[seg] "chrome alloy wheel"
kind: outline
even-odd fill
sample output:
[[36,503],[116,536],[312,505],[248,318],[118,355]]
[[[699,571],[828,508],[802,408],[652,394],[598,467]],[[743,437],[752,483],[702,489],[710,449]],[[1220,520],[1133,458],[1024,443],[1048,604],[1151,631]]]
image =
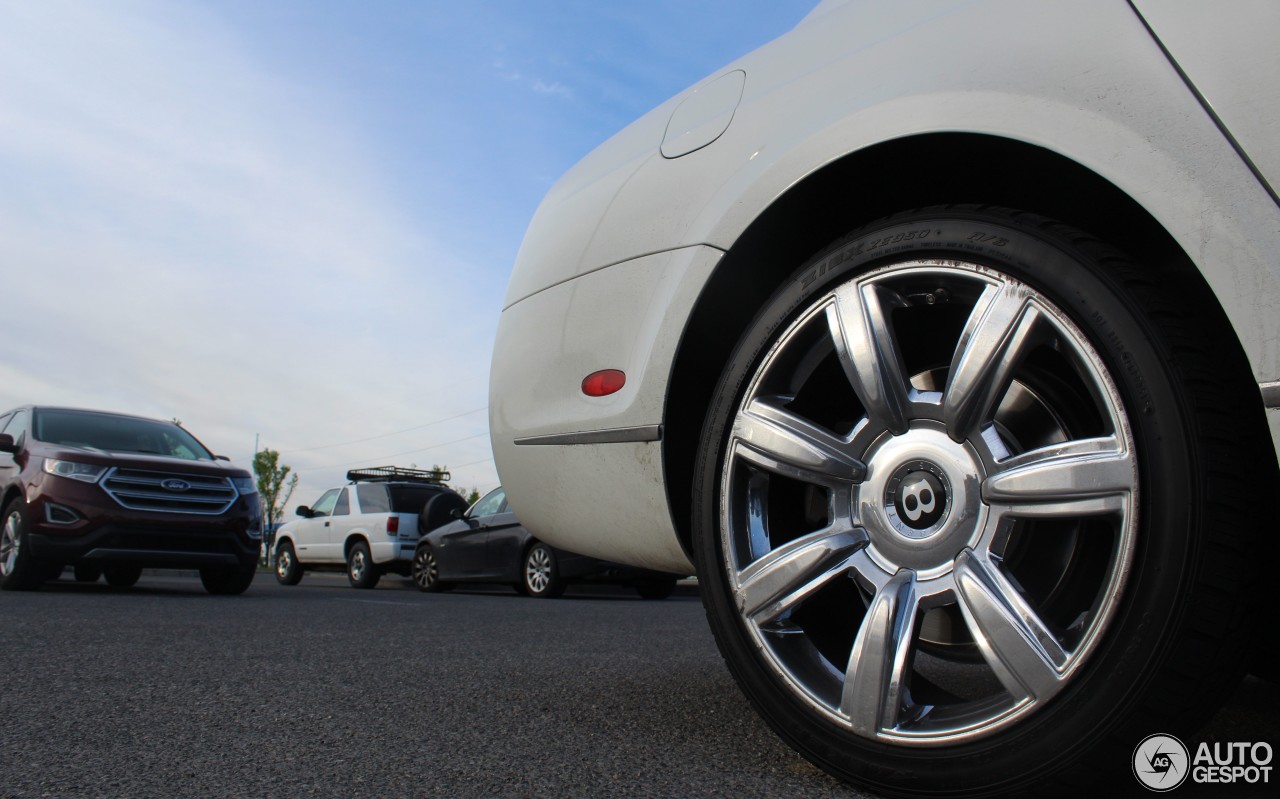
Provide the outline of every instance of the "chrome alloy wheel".
[[282,579],[287,579],[293,566],[293,553],[291,549],[287,547],[281,547],[277,554],[276,569],[277,578]]
[[720,544],[738,616],[775,678],[812,710],[863,738],[910,746],[958,744],[993,732],[1045,705],[1079,674],[1115,612],[1134,553],[1138,476],[1130,423],[1103,360],[1064,312],[1036,290],[1001,272],[962,261],[921,259],[862,274],[816,297],[764,353],[734,411],[720,474]]
[[363,549],[357,548],[352,553],[350,557],[349,575],[353,582],[359,582],[365,579],[366,573],[368,566],[365,553]]
[[547,591],[551,583],[553,566],[550,552],[543,547],[535,546],[529,553],[526,559],[525,574],[526,583],[531,592],[539,594]]
[[438,565],[435,557],[430,547],[424,545],[416,554],[412,566],[412,576],[415,583],[421,590],[431,590],[438,582]]
[[21,518],[20,513],[14,512],[6,517],[2,532],[0,532],[0,577],[7,577],[13,573],[17,565],[21,544],[20,530]]

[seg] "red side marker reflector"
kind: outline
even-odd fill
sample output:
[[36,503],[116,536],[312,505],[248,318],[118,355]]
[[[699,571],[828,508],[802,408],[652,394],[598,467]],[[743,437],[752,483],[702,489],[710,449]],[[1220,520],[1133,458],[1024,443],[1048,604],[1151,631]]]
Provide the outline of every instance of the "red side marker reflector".
[[614,369],[607,369],[592,373],[585,378],[582,383],[582,392],[588,396],[597,397],[606,396],[617,392],[625,385],[626,377],[624,372]]

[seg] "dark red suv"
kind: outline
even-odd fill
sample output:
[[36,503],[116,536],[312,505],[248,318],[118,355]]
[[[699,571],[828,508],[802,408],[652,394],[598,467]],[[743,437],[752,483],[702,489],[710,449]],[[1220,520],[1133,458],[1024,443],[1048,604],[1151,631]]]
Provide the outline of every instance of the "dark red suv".
[[94,580],[103,575],[112,586],[126,587],[136,583],[144,567],[197,568],[206,589],[213,594],[239,594],[248,588],[254,576],[262,532],[261,508],[253,475],[218,458],[177,423],[87,410],[25,406],[0,415],[0,589],[33,589],[71,565],[78,580]]

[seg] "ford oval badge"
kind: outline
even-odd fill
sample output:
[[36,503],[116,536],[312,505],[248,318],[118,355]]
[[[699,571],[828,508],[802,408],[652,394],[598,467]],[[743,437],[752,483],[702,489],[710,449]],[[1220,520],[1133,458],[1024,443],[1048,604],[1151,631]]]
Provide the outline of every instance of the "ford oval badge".
[[167,490],[177,492],[183,492],[187,491],[191,488],[191,484],[183,480],[177,479],[166,479],[161,484],[162,487]]

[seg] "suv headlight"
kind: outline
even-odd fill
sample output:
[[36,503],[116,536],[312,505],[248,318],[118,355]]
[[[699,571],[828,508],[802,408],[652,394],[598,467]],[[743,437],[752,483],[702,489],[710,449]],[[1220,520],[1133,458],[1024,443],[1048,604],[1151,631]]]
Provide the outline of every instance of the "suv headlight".
[[256,481],[253,477],[230,477],[232,483],[240,495],[252,495],[258,493]]
[[64,460],[45,458],[43,464],[43,469],[46,473],[90,483],[96,483],[106,471],[108,467]]

